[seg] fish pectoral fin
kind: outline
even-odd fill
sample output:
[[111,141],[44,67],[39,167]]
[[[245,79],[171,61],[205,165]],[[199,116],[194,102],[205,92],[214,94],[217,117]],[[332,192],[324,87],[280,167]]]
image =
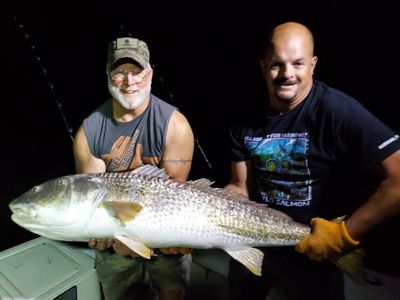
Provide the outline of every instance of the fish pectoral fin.
[[122,235],[116,235],[115,238],[124,244],[137,254],[145,258],[150,259],[153,252],[154,251],[143,244],[129,237]]
[[104,205],[112,210],[117,218],[122,222],[128,222],[133,220],[136,216],[142,209],[143,208],[141,204],[135,202],[117,201],[113,201],[115,200],[111,201],[106,201],[105,200]]
[[261,276],[261,271],[264,254],[261,250],[251,247],[242,247],[238,248],[230,248],[224,249],[230,256],[236,260],[241,263],[247,268],[254,274],[258,276]]

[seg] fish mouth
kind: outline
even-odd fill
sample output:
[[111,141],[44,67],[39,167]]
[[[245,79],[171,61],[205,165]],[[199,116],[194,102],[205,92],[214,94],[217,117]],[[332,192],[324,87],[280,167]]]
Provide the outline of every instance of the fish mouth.
[[20,226],[26,228],[31,228],[35,226],[32,224],[32,220],[34,219],[32,215],[28,214],[17,213],[13,213],[11,216],[12,221],[19,225]]
[[34,220],[36,215],[36,211],[29,210],[23,209],[17,206],[10,206],[10,208],[12,212],[11,219],[16,223],[21,226],[23,226],[20,224],[29,223],[30,223],[30,221]]
[[53,226],[55,225],[49,226],[45,224],[40,224],[33,222],[31,217],[26,215],[18,214],[12,214],[11,219],[17,224],[23,228],[35,234],[49,238],[57,240],[73,240],[75,239],[70,239],[66,236],[64,232],[65,226]]

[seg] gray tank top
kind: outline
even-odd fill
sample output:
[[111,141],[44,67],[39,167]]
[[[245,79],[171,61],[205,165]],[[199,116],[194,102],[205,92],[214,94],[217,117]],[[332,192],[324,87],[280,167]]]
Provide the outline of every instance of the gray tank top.
[[118,122],[113,118],[112,101],[111,99],[107,101],[86,118],[83,122],[83,129],[85,133],[91,153],[96,157],[106,161],[106,172],[123,171],[134,169],[144,164],[150,164],[159,166],[165,143],[168,125],[171,115],[176,108],[165,102],[151,94],[149,105],[143,113],[130,122]]

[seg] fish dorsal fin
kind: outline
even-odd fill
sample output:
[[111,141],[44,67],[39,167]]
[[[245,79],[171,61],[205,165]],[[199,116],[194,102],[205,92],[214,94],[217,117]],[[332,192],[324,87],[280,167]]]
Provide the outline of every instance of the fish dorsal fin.
[[252,201],[247,197],[239,193],[222,188],[214,188],[210,186],[215,182],[211,182],[209,179],[203,178],[192,181],[185,182],[188,184],[192,184],[191,185],[202,189],[206,191],[208,190],[214,194],[216,194],[221,197],[223,198],[240,201],[248,203],[250,201],[255,205],[266,206],[266,204],[262,204]]
[[196,180],[190,181],[185,182],[188,184],[190,184],[199,188],[210,188],[210,186],[215,182],[213,182],[208,179],[204,178],[201,178]]
[[264,254],[261,250],[251,247],[242,247],[238,248],[224,248],[225,251],[233,258],[244,265],[247,268],[254,274],[258,276],[261,276],[262,263],[263,261]]
[[147,178],[154,178],[169,179],[169,176],[164,169],[161,169],[156,166],[147,164],[137,168],[130,172],[128,173],[133,174],[143,176]]
[[116,235],[115,238],[124,244],[137,254],[145,258],[150,259],[152,254],[153,254],[153,250],[144,245],[143,243],[139,242],[132,238],[128,237],[124,235]]
[[106,201],[105,200],[104,205],[109,208],[113,211],[115,216],[122,222],[125,223],[133,220],[136,216],[142,209],[143,207],[139,203],[133,202],[120,201],[116,201],[112,200],[114,201]]
[[232,200],[234,200],[244,202],[250,205],[261,206],[267,206],[266,204],[262,204],[251,200],[247,197],[239,193],[220,188],[220,189],[215,192],[217,192],[219,196]]
[[96,174],[97,177],[104,178],[107,180],[111,180],[128,179],[134,178],[138,176],[142,177],[145,179],[154,179],[152,178],[166,180],[170,179],[169,175],[168,175],[164,169],[161,169],[153,165],[144,165],[142,166],[137,168],[131,171],[117,172],[110,172],[100,173]]

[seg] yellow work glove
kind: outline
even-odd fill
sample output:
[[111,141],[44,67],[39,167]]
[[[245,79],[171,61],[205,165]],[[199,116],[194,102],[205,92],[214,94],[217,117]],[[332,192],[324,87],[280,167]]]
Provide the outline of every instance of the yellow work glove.
[[315,218],[311,220],[312,230],[310,234],[304,237],[295,247],[296,251],[303,253],[308,255],[310,259],[320,261],[324,259],[332,258],[345,250],[358,245],[360,241],[356,241],[348,234],[344,221],[337,223],[320,218]]

